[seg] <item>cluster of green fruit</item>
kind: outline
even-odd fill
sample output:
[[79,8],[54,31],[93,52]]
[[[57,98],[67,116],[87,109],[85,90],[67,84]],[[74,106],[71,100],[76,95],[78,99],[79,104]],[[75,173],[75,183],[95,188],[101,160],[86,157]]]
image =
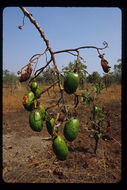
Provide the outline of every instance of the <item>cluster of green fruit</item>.
[[[68,156],[68,148],[66,143],[64,139],[61,135],[58,134],[58,130],[57,125],[55,128],[54,126],[55,136],[53,138],[53,142],[52,147],[55,154],[58,159],[62,161],[66,160]],[[79,128],[79,120],[77,118],[71,117],[70,119],[66,121],[64,128],[64,135],[65,139],[69,141],[70,142],[74,141],[76,138],[78,134]],[[50,135],[52,135],[53,131],[53,129],[52,131],[54,124],[55,126],[55,122],[54,118],[50,118],[52,119],[46,121],[46,123],[47,129]]]
[[[56,135],[53,140],[53,145],[52,143],[53,150],[59,160],[63,161],[67,159],[68,153],[68,148],[66,143],[63,137],[59,135]],[[64,135],[65,139],[71,142],[75,140],[78,134],[79,128],[79,120],[77,118],[73,117],[70,118],[70,119],[66,121],[64,128]],[[64,80],[64,88],[65,92],[69,94],[73,94],[76,90],[78,88],[79,80],[78,74],[73,72],[68,72]],[[53,122],[55,122],[52,118],[49,125],[49,122],[47,122],[47,128],[50,134],[51,134],[51,125],[53,128]],[[58,129],[54,127],[55,132],[57,132]]]
[[24,94],[23,101],[23,105],[26,110],[30,111],[29,122],[31,128],[35,131],[40,132],[42,130],[43,126],[43,121],[45,120],[46,116],[46,112],[44,108],[37,99],[40,97],[41,91],[39,86],[37,82],[32,82],[30,86],[30,91],[28,91],[28,92]]
[[[40,98],[41,91],[39,86],[37,82],[32,82],[30,86],[30,91],[24,94],[23,101],[23,105],[26,110],[30,111],[29,120],[29,122],[31,129],[37,132],[39,132],[42,130],[43,126],[43,122],[46,121],[46,127],[48,132],[52,137],[53,142],[52,147],[55,154],[58,159],[62,161],[66,160],[68,155],[68,148],[66,143],[64,139],[59,133],[58,127],[56,123],[54,118],[51,118],[37,99]],[[79,121],[77,118],[73,117],[72,117],[66,121],[64,128],[64,135],[65,139],[71,142],[76,139],[77,135],[78,135],[79,125]],[[69,72],[71,73],[68,73],[64,81],[64,90],[67,92],[65,93],[71,94],[75,92],[78,86],[78,74]]]

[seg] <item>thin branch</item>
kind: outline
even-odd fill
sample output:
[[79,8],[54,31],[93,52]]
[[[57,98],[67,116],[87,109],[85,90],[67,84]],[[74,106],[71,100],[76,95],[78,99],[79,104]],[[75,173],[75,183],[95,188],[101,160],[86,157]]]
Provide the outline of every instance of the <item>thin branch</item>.
[[[47,48],[44,50],[45,51],[40,54],[36,54],[31,57],[29,61],[30,63],[31,61],[31,63],[37,59],[38,59],[44,54],[45,54],[48,49]],[[35,58],[33,57],[38,56]],[[33,58],[34,58],[34,59],[33,60]]]
[[[35,72],[35,76],[32,78],[30,79],[29,84],[33,80],[38,77],[37,76],[39,76],[41,72],[43,72],[44,69],[46,68],[50,63],[52,61],[52,59],[49,60],[48,63],[43,67],[39,69]],[[37,72],[38,72],[38,75]],[[39,71],[39,72],[38,72]]]
[[36,21],[32,16],[24,7],[20,7],[23,12],[35,26],[39,32],[41,36],[45,42],[48,49],[50,49],[51,48],[49,42],[44,33],[44,32]]
[[59,73],[59,71],[57,67],[54,54],[53,50],[52,50],[50,45],[49,42],[49,41],[46,37],[44,33],[44,32],[36,21],[32,16],[31,13],[28,12],[24,7],[20,7],[23,12],[29,19],[34,25],[39,32],[41,36],[46,44],[47,48],[49,51],[51,55],[53,61],[54,67],[55,72],[58,73]]
[[56,81],[49,87],[45,90],[44,90],[39,94],[42,94],[49,90],[59,82],[58,80]]
[[[68,51],[65,53],[68,53],[74,56],[78,56],[78,55]],[[85,64],[86,62],[83,57],[79,56],[80,60],[81,59]]]
[[77,58],[76,62],[75,71],[78,71],[79,70],[78,65],[79,63],[80,53],[77,49]]
[[63,53],[72,51],[76,51],[76,52],[81,49],[85,49],[92,48],[97,50],[98,54],[100,54],[99,50],[102,50],[108,47],[108,43],[104,41],[103,43],[104,47],[103,48],[99,48],[95,46],[82,46],[77,48],[69,49],[62,50],[58,51],[55,51],[54,54]]
[[23,22],[22,26],[24,26],[24,25],[25,13],[23,17]]
[[[48,111],[46,110],[50,109],[59,105],[61,101],[61,97],[57,102],[57,103],[53,105],[46,108],[45,110]],[[59,110],[58,112],[58,110],[52,113],[53,114],[58,113],[60,111],[61,111],[61,110],[63,106],[63,104]]]

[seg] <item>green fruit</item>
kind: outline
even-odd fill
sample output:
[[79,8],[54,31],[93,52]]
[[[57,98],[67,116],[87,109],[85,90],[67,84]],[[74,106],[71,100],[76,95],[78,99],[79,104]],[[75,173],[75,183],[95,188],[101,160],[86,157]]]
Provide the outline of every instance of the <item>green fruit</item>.
[[34,81],[35,82],[32,82],[30,87],[32,91],[33,93],[34,91],[35,96],[38,98],[40,98],[41,90],[38,83]]
[[41,105],[39,105],[38,108],[39,109],[41,114],[42,114],[42,120],[44,121],[46,116],[46,112],[43,106]]
[[78,87],[79,82],[78,75],[77,73],[69,72],[65,78],[64,83],[64,90],[69,94],[71,94],[75,92]]
[[68,155],[68,148],[65,141],[64,141],[63,137],[59,136],[57,136],[53,141],[52,147],[55,154],[58,159],[62,161],[66,160]]
[[54,118],[52,118],[48,120],[47,119],[46,124],[47,130],[50,135],[52,135],[52,130],[55,123],[55,122]]
[[32,82],[30,87],[33,93],[34,91],[34,94],[36,90],[39,86],[38,83],[34,81],[35,82]]
[[35,110],[31,111],[29,118],[29,123],[31,128],[35,131],[40,132],[42,130],[43,126],[42,116],[40,112],[40,110],[34,109]]
[[35,96],[38,98],[40,98],[41,92],[41,90],[39,86],[35,91]]
[[26,110],[31,111],[34,104],[34,100],[33,102],[34,97],[35,97],[33,92],[32,91],[28,91],[30,92],[25,93],[23,99],[23,105]]
[[66,123],[64,129],[64,135],[67,140],[71,142],[72,140],[73,142],[74,138],[75,140],[78,134],[79,128],[79,120],[73,117],[71,117]]

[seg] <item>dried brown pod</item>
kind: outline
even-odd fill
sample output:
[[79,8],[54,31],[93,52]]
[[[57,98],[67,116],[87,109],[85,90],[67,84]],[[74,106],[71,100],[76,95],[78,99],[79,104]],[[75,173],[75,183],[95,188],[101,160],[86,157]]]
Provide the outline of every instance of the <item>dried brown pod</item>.
[[28,80],[30,78],[32,71],[32,69],[31,64],[28,64],[27,67],[27,69],[25,70],[20,71],[22,72],[18,71],[17,74],[21,74],[21,76],[19,80],[20,82],[24,82]]
[[20,29],[22,29],[22,26],[20,25],[17,27]]
[[100,54],[99,57],[100,59],[101,57],[101,65],[103,69],[104,72],[107,73],[109,72],[111,67],[107,64],[109,64],[107,60],[104,59],[104,54]]

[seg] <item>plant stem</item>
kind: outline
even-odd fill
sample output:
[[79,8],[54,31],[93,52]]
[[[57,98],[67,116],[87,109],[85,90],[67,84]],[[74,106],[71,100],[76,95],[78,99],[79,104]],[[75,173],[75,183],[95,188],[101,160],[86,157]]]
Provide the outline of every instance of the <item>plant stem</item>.
[[94,152],[96,155],[96,153],[98,146],[98,140],[100,139],[96,138],[95,139],[96,143],[95,141],[95,147]]

